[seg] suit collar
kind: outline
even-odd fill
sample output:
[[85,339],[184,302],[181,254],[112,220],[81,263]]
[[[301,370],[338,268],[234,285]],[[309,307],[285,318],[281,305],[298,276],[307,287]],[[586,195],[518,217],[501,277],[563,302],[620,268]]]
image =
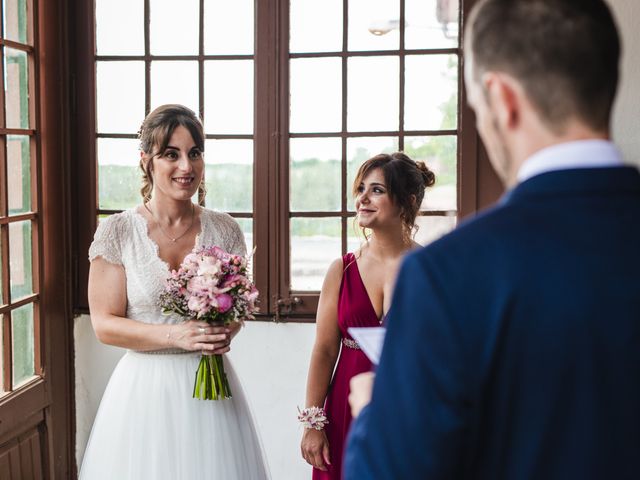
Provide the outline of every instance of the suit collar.
[[523,182],[537,175],[548,172],[568,169],[614,167],[623,166],[622,155],[616,146],[610,141],[598,139],[589,139],[577,141],[566,142],[541,149],[526,160],[521,166],[517,176],[519,182]]
[[507,204],[516,202],[530,196],[587,193],[611,193],[632,192],[640,194],[640,173],[636,167],[628,166],[607,168],[584,168],[563,170],[544,173],[531,178],[519,184],[512,189],[506,192],[500,200],[500,204]]

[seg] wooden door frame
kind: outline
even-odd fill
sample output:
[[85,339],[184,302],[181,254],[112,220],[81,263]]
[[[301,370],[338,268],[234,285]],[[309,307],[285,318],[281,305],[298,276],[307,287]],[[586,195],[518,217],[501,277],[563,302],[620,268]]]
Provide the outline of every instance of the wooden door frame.
[[40,142],[42,154],[42,214],[43,250],[42,254],[43,282],[41,311],[44,318],[44,343],[46,372],[51,403],[45,411],[49,446],[49,474],[52,479],[76,478],[75,445],[75,401],[73,320],[72,307],[71,228],[71,188],[72,178],[82,181],[71,173],[70,150],[70,94],[73,87],[69,72],[69,13],[73,11],[68,0],[37,0],[39,8],[40,60]]
[[70,214],[69,107],[69,89],[70,83],[67,58],[68,1],[32,0],[27,6],[34,9],[34,43],[36,47],[35,76],[36,101],[35,108],[37,146],[40,150],[40,161],[38,167],[37,203],[39,244],[33,258],[40,262],[39,305],[41,343],[35,347],[41,352],[42,377],[4,398],[0,403],[0,444],[6,444],[20,438],[27,430],[36,428],[40,433],[41,469],[44,478],[69,479],[76,477],[75,444],[73,338],[73,324],[71,295],[70,232]]

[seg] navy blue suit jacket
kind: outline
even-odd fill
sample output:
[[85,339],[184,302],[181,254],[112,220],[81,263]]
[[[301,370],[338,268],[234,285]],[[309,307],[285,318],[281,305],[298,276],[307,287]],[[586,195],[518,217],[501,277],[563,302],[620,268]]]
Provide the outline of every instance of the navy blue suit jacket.
[[408,256],[402,266],[387,323],[387,334],[371,402],[351,426],[344,471],[346,480],[387,479],[538,479],[543,480],[640,479],[640,175],[634,167],[565,170],[538,175],[517,186],[500,204],[427,247]]

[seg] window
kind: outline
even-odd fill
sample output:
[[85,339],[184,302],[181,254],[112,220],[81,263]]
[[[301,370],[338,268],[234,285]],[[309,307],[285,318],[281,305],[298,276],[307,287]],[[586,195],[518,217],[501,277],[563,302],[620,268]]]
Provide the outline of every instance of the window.
[[[181,103],[200,113],[204,121],[206,137],[206,186],[208,191],[215,192],[201,200],[205,206],[231,213],[241,225],[248,245],[253,245],[253,104],[254,58],[253,5],[251,0],[232,2],[227,4],[184,1],[177,10],[175,3],[159,0],[132,2],[128,1],[96,0],[95,68],[96,96],[95,133],[95,157],[97,161],[97,203],[93,215],[103,216],[137,205],[140,201],[140,177],[137,132],[145,115],[158,106],[167,103]],[[113,35],[114,24],[121,34]],[[123,19],[122,11],[130,12]]]
[[2,8],[3,16],[0,69],[5,87],[0,94],[0,182],[2,194],[0,200],[0,257],[2,267],[0,277],[0,316],[2,327],[0,334],[1,357],[0,362],[0,396],[8,394],[24,385],[42,373],[40,358],[39,274],[40,270],[37,253],[39,244],[38,189],[38,166],[39,160],[37,151],[35,105],[37,97],[34,87],[34,51],[32,31],[32,12],[24,0],[4,1]]
[[424,244],[454,228],[457,215],[459,41],[458,36],[458,3],[451,1],[449,18],[439,17],[438,9],[444,2],[409,0],[390,2],[362,0],[316,2],[313,7],[303,0],[292,0],[290,7],[289,77],[290,95],[290,118],[288,131],[289,165],[289,203],[281,207],[289,216],[283,235],[290,243],[290,262],[285,262],[281,291],[290,293],[299,312],[314,313],[317,296],[327,267],[333,259],[357,248],[362,239],[354,227],[354,208],[351,189],[358,167],[367,159],[381,152],[404,151],[415,160],[423,160],[437,175],[437,185],[427,192],[417,223],[419,227],[416,239]]
[[254,276],[261,295],[261,320],[313,320],[322,279],[331,260],[355,248],[361,240],[353,227],[354,213],[351,184],[359,164],[376,153],[403,150],[416,160],[424,160],[437,175],[437,185],[428,191],[418,219],[418,241],[426,243],[452,229],[459,217],[472,212],[482,203],[476,179],[481,172],[479,146],[461,87],[460,9],[469,10],[471,2],[454,0],[328,0],[321,2],[277,0],[224,2],[184,1],[178,9],[167,0],[96,0],[95,15],[88,24],[95,25],[95,51],[91,45],[84,60],[88,95],[95,84],[95,103],[79,106],[78,125],[96,125],[87,134],[79,158],[97,159],[79,167],[80,175],[98,182],[80,186],[81,218],[86,220],[77,235],[77,309],[86,311],[87,250],[98,218],[138,204],[140,179],[136,133],[145,114],[162,103],[182,103],[201,113],[204,121],[207,198],[201,200],[206,206],[228,212],[240,222],[249,247],[255,245]]
[[73,365],[69,347],[72,337],[69,247],[67,233],[69,229],[68,206],[69,165],[67,145],[69,110],[66,32],[61,21],[66,12],[66,3],[43,0],[4,0],[0,6],[0,73],[3,83],[0,96],[0,478],[74,478],[72,421],[73,389]]

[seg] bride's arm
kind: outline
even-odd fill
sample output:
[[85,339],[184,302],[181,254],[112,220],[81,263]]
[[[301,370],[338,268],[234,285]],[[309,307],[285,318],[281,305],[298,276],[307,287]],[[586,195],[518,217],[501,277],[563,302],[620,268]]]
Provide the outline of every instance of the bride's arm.
[[[316,319],[316,336],[310,363],[307,382],[306,407],[316,406],[320,408],[324,405],[340,346],[340,333],[338,325],[338,306],[339,290],[342,277],[343,265],[342,259],[338,259],[331,264],[325,277],[320,295]],[[308,463],[322,470],[326,470],[326,465],[329,461],[329,446],[324,430],[305,429],[301,444],[302,455]]]
[[[171,348],[177,348],[193,351],[208,351],[219,354],[229,350],[229,329],[225,327],[213,327],[204,322],[194,320],[178,324],[152,325],[126,318],[127,299],[126,294],[126,275],[123,267],[109,262],[98,256],[91,263],[89,275],[88,294],[90,312],[92,324],[97,337],[100,342],[134,350],[147,351]],[[201,333],[204,326],[206,333]]]

